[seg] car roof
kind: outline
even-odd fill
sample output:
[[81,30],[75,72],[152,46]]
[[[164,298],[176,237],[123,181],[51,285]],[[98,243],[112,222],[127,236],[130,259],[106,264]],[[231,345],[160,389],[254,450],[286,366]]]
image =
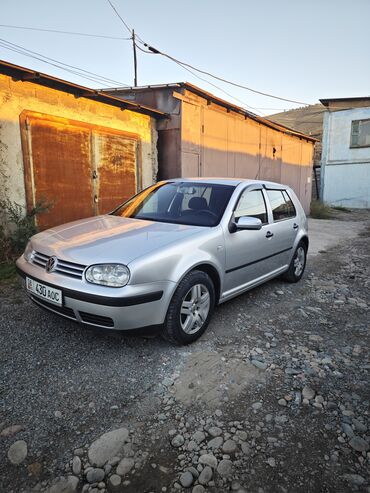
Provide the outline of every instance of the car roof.
[[282,188],[280,187],[289,188],[288,186],[273,182],[262,180],[258,180],[239,178],[217,177],[190,177],[186,178],[179,178],[164,180],[170,182],[198,182],[203,183],[216,184],[236,186],[241,184],[260,185],[264,185],[271,188]]

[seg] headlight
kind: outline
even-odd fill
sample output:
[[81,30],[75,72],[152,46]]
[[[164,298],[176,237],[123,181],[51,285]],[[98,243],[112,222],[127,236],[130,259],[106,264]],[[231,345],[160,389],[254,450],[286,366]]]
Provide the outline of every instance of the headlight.
[[129,269],[125,265],[119,264],[102,264],[90,266],[86,271],[85,276],[86,280],[91,283],[103,285],[113,287],[122,287],[126,285],[129,281],[130,273]]
[[26,261],[28,262],[32,262],[34,251],[32,247],[31,242],[29,241],[26,247],[23,255]]

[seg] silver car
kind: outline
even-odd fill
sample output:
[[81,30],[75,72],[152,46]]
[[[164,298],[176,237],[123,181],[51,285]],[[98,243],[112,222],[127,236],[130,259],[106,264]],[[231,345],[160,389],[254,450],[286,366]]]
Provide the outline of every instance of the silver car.
[[109,214],[73,222],[39,233],[32,237],[24,253],[17,261],[18,271],[24,279],[27,294],[38,305],[62,316],[89,326],[121,330],[144,328],[151,330],[159,328],[166,339],[178,344],[187,344],[196,340],[207,328],[215,306],[281,274],[290,282],[299,282],[305,268],[308,245],[307,219],[297,197],[289,187],[271,182],[238,179],[190,178],[162,181],[142,191]]

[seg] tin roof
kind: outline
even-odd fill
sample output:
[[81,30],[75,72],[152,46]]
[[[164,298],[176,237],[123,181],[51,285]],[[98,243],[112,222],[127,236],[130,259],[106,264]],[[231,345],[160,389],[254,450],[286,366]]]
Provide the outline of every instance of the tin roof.
[[364,96],[362,97],[358,97],[340,98],[336,98],[322,99],[318,100],[325,106],[328,106],[328,104],[333,103],[343,103],[350,102],[348,103],[362,101],[366,101],[370,103],[370,96]]
[[267,118],[258,115],[241,107],[220,98],[206,91],[199,87],[188,82],[178,82],[175,83],[152,85],[125,88],[127,87],[113,88],[106,89],[110,94],[114,91],[125,92],[129,93],[134,91],[136,92],[145,91],[149,89],[174,88],[183,88],[206,99],[207,100],[240,114],[241,114],[269,127],[290,135],[306,139],[313,142],[317,142],[318,139],[306,134],[297,131],[281,124],[272,121]]
[[25,81],[30,82],[75,95],[77,97],[88,98],[106,104],[148,115],[157,118],[162,118],[168,116],[161,111],[120,98],[106,94],[103,90],[96,90],[83,86],[40,72],[27,68],[13,64],[4,60],[0,60],[0,74],[4,74],[9,76],[18,81]]

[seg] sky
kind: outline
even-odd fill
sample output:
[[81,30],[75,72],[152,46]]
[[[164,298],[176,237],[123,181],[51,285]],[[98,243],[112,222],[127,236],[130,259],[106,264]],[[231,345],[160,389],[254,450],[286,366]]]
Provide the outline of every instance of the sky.
[[[317,103],[319,98],[370,96],[370,0],[189,0],[185,2],[165,0],[110,0],[130,28],[134,28],[141,40],[181,61],[238,84],[284,98],[307,104]],[[133,85],[133,53],[131,40],[98,38],[18,29],[0,26],[0,59],[40,71],[93,88]],[[126,38],[130,37],[130,33],[106,0],[0,0],[0,24],[45,29],[80,32]],[[160,55],[144,53],[138,50],[138,85],[144,85],[188,81],[216,95],[262,115],[266,115],[302,105],[267,97],[233,86],[198,73],[199,79],[174,62]],[[108,78],[112,81],[86,79],[39,60],[5,48],[4,40],[53,59]]]

